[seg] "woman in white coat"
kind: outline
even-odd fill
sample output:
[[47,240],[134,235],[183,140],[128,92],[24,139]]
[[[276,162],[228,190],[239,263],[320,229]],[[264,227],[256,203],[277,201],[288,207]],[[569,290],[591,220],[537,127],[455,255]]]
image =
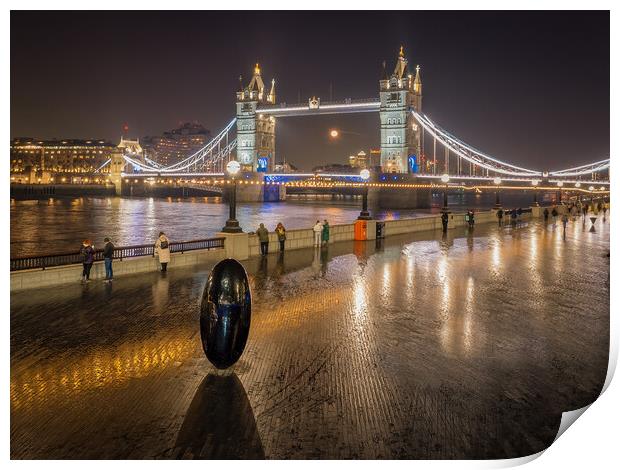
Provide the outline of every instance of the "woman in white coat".
[[321,245],[321,233],[323,229],[323,225],[318,220],[313,228],[314,236],[314,246],[317,247]]
[[170,243],[164,232],[160,232],[159,237],[155,244],[155,253],[158,257],[161,265],[161,271],[166,273],[167,269],[167,265],[170,261],[170,250],[169,245]]

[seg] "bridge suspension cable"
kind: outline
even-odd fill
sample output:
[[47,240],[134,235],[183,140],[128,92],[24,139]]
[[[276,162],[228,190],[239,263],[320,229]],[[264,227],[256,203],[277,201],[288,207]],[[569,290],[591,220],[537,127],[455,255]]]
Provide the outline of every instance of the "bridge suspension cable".
[[236,139],[229,141],[229,134],[236,121],[235,117],[222,131],[203,147],[191,155],[181,161],[169,166],[162,166],[149,159],[144,159],[150,163],[146,164],[128,155],[123,156],[125,160],[137,169],[144,171],[160,173],[177,173],[192,168],[196,169],[198,165],[203,166],[221,162],[227,157],[230,157],[231,153],[236,147]]
[[[428,132],[434,137],[434,147],[437,141],[448,151],[451,151],[459,157],[464,159],[474,165],[492,172],[513,176],[530,177],[528,178],[545,176],[556,177],[567,177],[578,176],[601,172],[607,170],[610,165],[610,158],[572,168],[545,173],[539,170],[534,170],[521,167],[499,160],[484,153],[459,139],[432,122],[427,116],[412,110],[412,114],[418,123]],[[434,150],[433,164],[436,165],[435,154]]]
[[412,110],[412,114],[418,123],[423,127],[425,131],[432,135],[436,141],[443,145],[446,150],[451,151],[460,157],[477,166],[493,172],[514,176],[542,176],[542,172],[528,169],[513,165],[494,158],[472,147],[453,136],[435,124],[424,115]]

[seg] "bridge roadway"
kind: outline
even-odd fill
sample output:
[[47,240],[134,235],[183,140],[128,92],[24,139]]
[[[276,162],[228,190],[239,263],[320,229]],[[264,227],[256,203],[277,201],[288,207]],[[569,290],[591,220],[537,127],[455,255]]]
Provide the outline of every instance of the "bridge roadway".
[[249,342],[243,357],[229,374],[217,373],[201,353],[198,329],[198,301],[210,266],[119,278],[111,285],[95,283],[11,295],[11,458],[170,458],[174,457],[361,458],[498,458],[522,456],[542,450],[554,440],[562,411],[579,408],[593,401],[601,389],[606,373],[609,341],[609,222],[599,218],[594,234],[579,222],[570,222],[565,241],[558,229],[535,222],[517,229],[477,226],[474,237],[457,228],[444,238],[435,233],[392,237],[377,248],[373,242],[332,244],[326,251],[303,250],[246,261],[253,287],[255,305]]

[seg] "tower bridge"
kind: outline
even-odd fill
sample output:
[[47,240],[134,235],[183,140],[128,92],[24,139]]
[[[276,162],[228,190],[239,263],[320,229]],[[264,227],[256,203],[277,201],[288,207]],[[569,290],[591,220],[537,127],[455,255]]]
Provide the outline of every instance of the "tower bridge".
[[[590,188],[589,182],[596,182],[596,190],[609,185],[609,158],[569,168],[554,170],[524,168],[488,154],[466,143],[433,121],[422,110],[422,82],[420,65],[410,68],[402,46],[392,69],[383,64],[383,73],[378,84],[378,97],[324,102],[318,97],[310,97],[307,102],[290,104],[277,101],[276,82],[272,78],[268,91],[259,64],[255,65],[250,82],[245,86],[240,76],[240,85],[236,95],[236,115],[206,146],[174,165],[163,166],[131,152],[132,146],[126,146],[109,161],[110,176],[119,191],[123,178],[157,178],[164,181],[201,178],[208,181],[217,175],[224,175],[226,164],[233,159],[239,162],[245,179],[257,182],[253,187],[282,186],[315,180],[318,175],[298,173],[287,175],[273,173],[276,157],[276,128],[278,120],[285,117],[374,112],[379,113],[378,128],[381,150],[380,165],[374,169],[370,184],[377,184],[381,187],[396,183],[383,175],[399,175],[397,183],[406,188],[415,189],[416,193],[424,192],[423,187],[444,186],[446,181],[467,185],[486,185],[496,187],[504,184],[527,187],[541,185],[565,185],[583,190]],[[421,205],[420,200],[406,195],[403,207]],[[264,190],[248,196],[249,200],[262,200]],[[356,183],[352,178],[342,177],[339,184]],[[385,190],[379,197],[394,201]]]

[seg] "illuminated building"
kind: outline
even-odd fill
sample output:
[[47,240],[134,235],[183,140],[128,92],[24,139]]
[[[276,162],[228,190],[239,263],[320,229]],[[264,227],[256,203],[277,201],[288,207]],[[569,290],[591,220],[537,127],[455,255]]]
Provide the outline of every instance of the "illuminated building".
[[164,166],[171,165],[177,163],[206,145],[210,139],[211,132],[197,122],[187,122],[182,124],[179,128],[168,131],[159,136],[147,136],[142,139],[142,145],[148,158]]
[[46,183],[57,174],[91,174],[107,161],[113,151],[117,148],[115,144],[102,140],[80,140],[76,139],[52,140],[40,140],[24,137],[11,139],[10,152],[10,167],[11,175],[15,177],[15,181],[28,182],[36,182],[40,179]]
[[349,163],[351,167],[356,168],[368,168],[368,162],[367,155],[364,151],[360,151],[357,155],[353,155],[349,156]]
[[409,157],[414,155],[421,156],[421,130],[409,110],[421,111],[422,89],[419,65],[415,71],[415,78],[410,74],[407,68],[408,62],[401,47],[394,71],[389,77],[384,65],[384,75],[380,83],[381,154],[381,166],[384,172],[410,173]]
[[275,155],[275,129],[276,121],[275,117],[264,114],[257,110],[259,104],[275,104],[276,100],[275,85],[275,80],[272,80],[270,92],[267,93],[261,74],[260,64],[256,64],[253,76],[248,86],[244,87],[241,81],[240,90],[236,93],[237,143],[237,157],[242,166],[244,171],[273,171]]

